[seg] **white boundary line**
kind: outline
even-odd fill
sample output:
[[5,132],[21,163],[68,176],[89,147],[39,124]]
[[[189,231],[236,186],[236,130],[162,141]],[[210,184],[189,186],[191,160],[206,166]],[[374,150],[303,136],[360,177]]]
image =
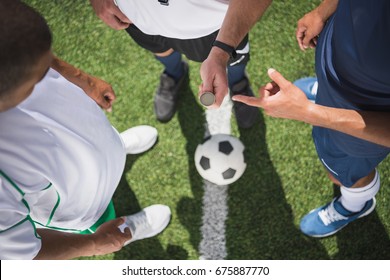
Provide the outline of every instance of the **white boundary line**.
[[[201,232],[202,236],[202,239],[199,246],[200,259],[211,260],[218,260],[225,259],[227,255],[225,232],[225,224],[228,214],[227,198],[228,194],[227,190],[228,186],[218,186],[206,181],[204,181],[203,211]],[[214,109],[206,110],[206,128],[205,137],[212,135],[221,133],[226,134],[231,134],[231,127],[230,123],[232,106],[229,96],[227,95],[219,109]]]

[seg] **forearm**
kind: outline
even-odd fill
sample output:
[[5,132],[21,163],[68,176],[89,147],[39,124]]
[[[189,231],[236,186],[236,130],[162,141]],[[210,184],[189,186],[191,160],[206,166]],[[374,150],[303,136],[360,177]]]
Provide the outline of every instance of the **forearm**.
[[225,17],[217,38],[218,40],[235,47],[240,43],[255,23],[259,20],[266,10],[273,0],[230,0],[228,10]]
[[312,104],[309,108],[306,114],[303,114],[303,121],[315,126],[323,127],[339,131],[383,146],[390,147],[390,112],[359,111],[326,107],[316,104]]
[[41,249],[35,259],[65,260],[77,258],[83,256],[92,256],[94,249],[94,243],[91,235],[86,235],[69,233],[52,230],[44,229],[37,229],[38,233],[42,239],[42,245]]
[[66,62],[55,56],[54,57],[51,67],[58,72],[69,81],[84,89],[85,88],[89,86],[90,86],[91,80],[89,75],[81,70]]
[[338,0],[323,0],[317,8],[316,8],[323,21],[326,22],[329,17],[336,11],[338,3]]

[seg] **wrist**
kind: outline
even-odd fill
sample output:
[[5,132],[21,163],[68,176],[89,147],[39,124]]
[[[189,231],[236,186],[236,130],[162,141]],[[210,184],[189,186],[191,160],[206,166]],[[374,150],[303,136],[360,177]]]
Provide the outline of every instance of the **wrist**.
[[303,112],[304,112],[302,115],[302,121],[308,124],[315,126],[319,126],[321,123],[321,106],[311,102],[308,102],[308,104],[306,108]]
[[211,49],[211,50],[208,57],[210,58],[211,57],[217,60],[222,62],[226,65],[227,65],[229,60],[230,60],[230,56],[228,53],[221,49],[217,47],[213,46]]
[[237,54],[235,49],[236,48],[228,44],[218,40],[215,40],[213,43],[213,48],[218,48],[225,52],[227,55],[228,53],[229,58],[233,59],[236,58]]
[[337,7],[338,1],[339,0],[324,0],[315,10],[324,23],[325,22],[326,22],[330,16],[334,13]]
[[94,234],[84,235],[82,235],[83,240],[83,244],[84,248],[83,247],[83,252],[82,256],[87,257],[89,257],[99,255],[99,252],[97,238],[96,233],[92,233]]

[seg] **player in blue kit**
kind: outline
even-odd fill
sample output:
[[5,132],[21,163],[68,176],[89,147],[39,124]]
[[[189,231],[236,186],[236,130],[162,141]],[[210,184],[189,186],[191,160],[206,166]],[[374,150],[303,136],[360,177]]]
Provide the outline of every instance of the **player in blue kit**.
[[386,158],[390,151],[390,30],[390,2],[386,0],[324,0],[318,7],[299,20],[296,37],[302,50],[316,46],[316,72],[318,80],[318,90],[315,104],[311,103],[301,90],[283,78],[281,74],[273,69],[269,70],[269,76],[274,81],[261,89],[260,98],[253,98],[235,95],[234,99],[255,106],[262,107],[271,116],[300,120],[313,125],[313,137],[319,158],[327,170],[332,181],[341,186],[341,195],[335,198],[329,203],[312,211],[303,218],[300,225],[303,233],[315,237],[325,237],[335,233],[351,222],[372,212],[375,207],[375,196],[380,187],[380,181],[376,166]]

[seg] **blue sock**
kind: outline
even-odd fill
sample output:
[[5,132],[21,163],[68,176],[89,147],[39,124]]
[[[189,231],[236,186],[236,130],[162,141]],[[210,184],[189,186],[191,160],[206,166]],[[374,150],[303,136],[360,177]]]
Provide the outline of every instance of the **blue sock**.
[[164,72],[171,77],[177,82],[182,76],[184,72],[182,61],[181,53],[174,51],[173,53],[168,56],[164,57],[156,56],[155,54],[155,58],[163,64],[165,68]]
[[233,66],[228,66],[228,80],[229,88],[231,88],[236,84],[243,79],[245,75],[245,71],[246,65],[237,65]]

